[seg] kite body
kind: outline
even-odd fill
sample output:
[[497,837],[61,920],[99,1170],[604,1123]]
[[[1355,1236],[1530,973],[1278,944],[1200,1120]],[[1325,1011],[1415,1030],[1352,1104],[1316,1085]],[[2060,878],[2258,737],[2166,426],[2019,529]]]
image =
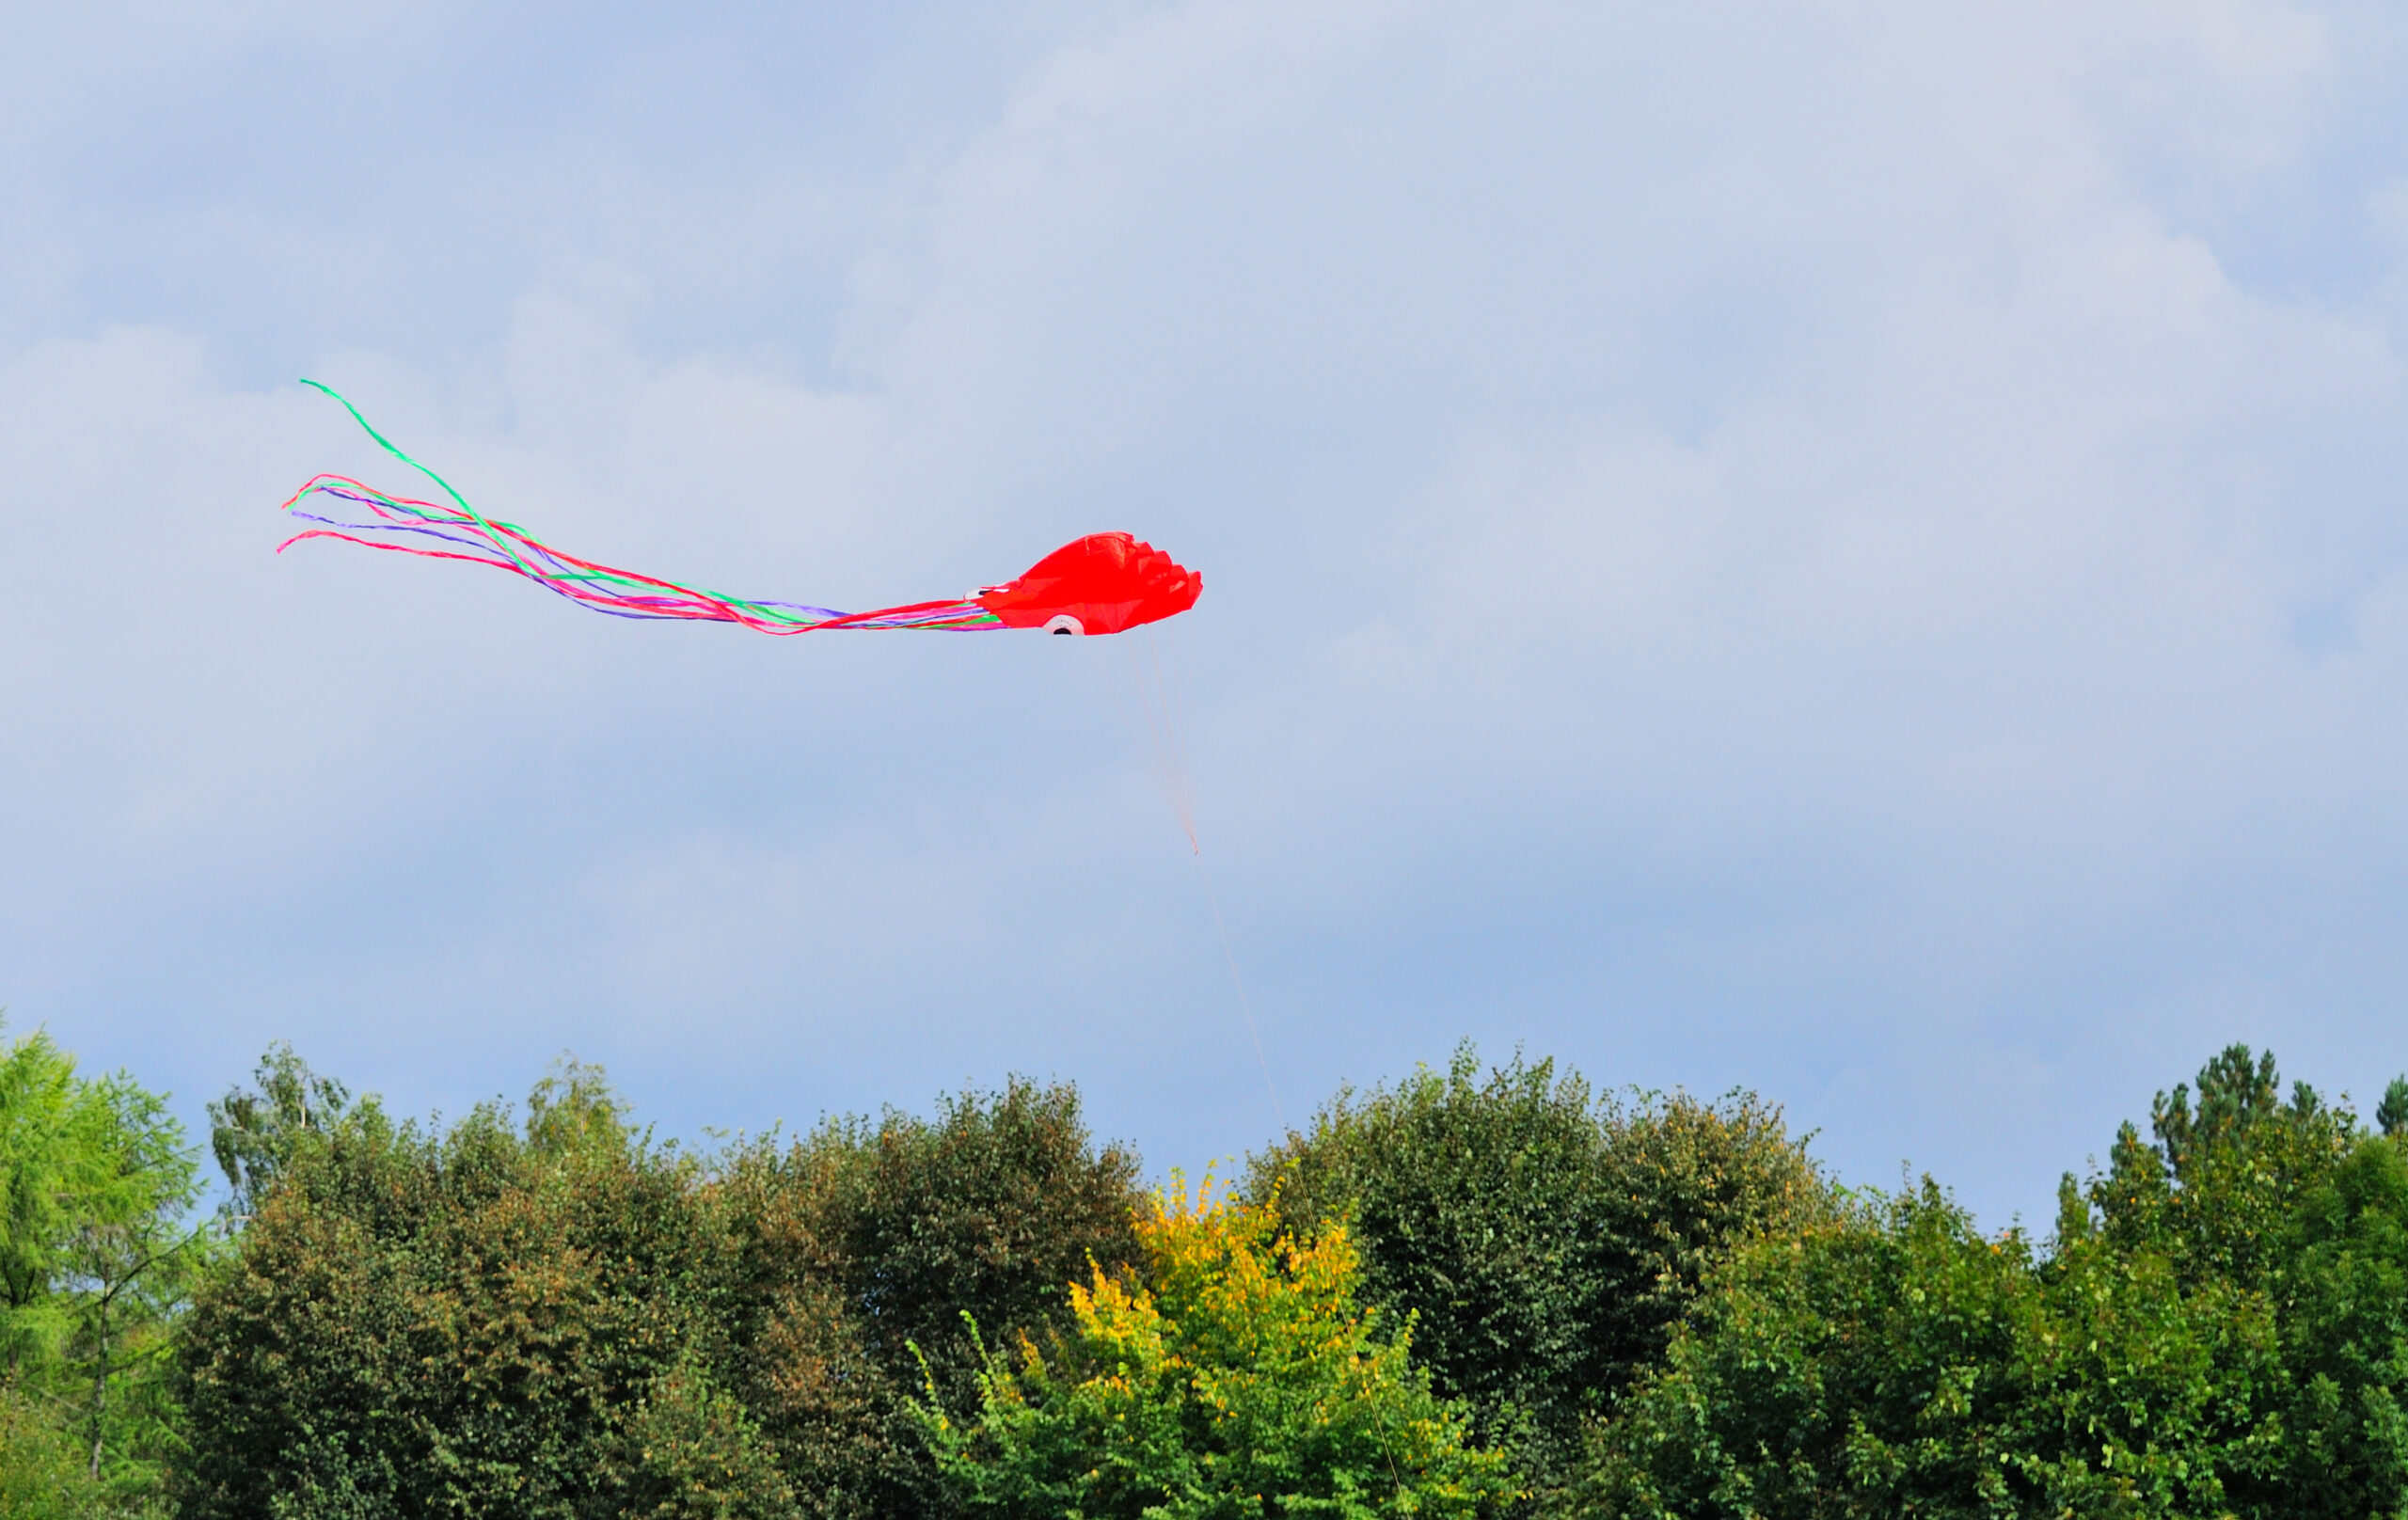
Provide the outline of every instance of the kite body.
[[[1200,594],[1201,577],[1124,531],[1087,535],[1048,555],[1021,578],[958,600],[921,602],[852,613],[800,603],[750,600],[585,561],[552,548],[515,525],[480,515],[449,483],[375,433],[349,402],[317,382],[303,381],[340,401],[379,445],[440,485],[449,504],[390,496],[345,476],[317,475],[283,504],[295,517],[319,525],[288,537],[277,552],[305,539],[332,538],[383,550],[483,564],[518,575],[592,610],[629,619],[727,622],[779,635],[835,629],[914,629],[969,631],[994,628],[1042,628],[1056,634],[1110,634],[1169,617],[1192,608]],[[321,499],[353,508],[341,518],[315,510]]]
[[1039,627],[1061,634],[1109,634],[1173,616],[1193,607],[1200,593],[1200,576],[1176,563],[1165,554],[1123,531],[1085,536],[1053,552],[1015,581],[981,590],[975,602],[1010,627]]

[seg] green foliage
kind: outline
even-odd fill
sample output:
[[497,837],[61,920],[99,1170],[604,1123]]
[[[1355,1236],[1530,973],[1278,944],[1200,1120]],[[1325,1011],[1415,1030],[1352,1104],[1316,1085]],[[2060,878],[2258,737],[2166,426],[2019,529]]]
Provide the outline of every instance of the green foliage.
[[748,1411],[700,1366],[689,1363],[658,1379],[629,1418],[627,1429],[634,1460],[625,1494],[614,1512],[636,1520],[737,1520],[799,1513],[796,1493]]
[[1617,1207],[1616,1227],[1634,1290],[1625,1304],[1609,1305],[1605,1322],[1621,1381],[1657,1362],[1673,1327],[1686,1313],[1708,1275],[1735,1247],[1769,1230],[1796,1228],[1825,1217],[1834,1203],[1830,1188],[1799,1142],[1788,1136],[1780,1113],[1751,1093],[1736,1092],[1711,1105],[1682,1095],[1642,1095],[1627,1105],[1609,1100],[1602,1113],[1608,1177]]
[[129,1504],[90,1475],[88,1457],[75,1431],[69,1428],[72,1411],[11,1385],[0,1389],[0,1520],[81,1520],[112,1512],[140,1514],[150,1509],[137,1496]]
[[1417,1347],[1445,1395],[1469,1400],[1486,1438],[1512,1443],[1534,1488],[1560,1480],[1584,1418],[1602,1411],[1637,1370],[1652,1364],[1711,1265],[1735,1243],[1763,1230],[1815,1217],[1827,1207],[1825,1183],[1774,1111],[1744,1094],[1709,1106],[1679,1095],[1600,1102],[1576,1074],[1557,1075],[1552,1063],[1514,1061],[1485,1075],[1467,1043],[1442,1074],[1425,1069],[1390,1089],[1341,1093],[1284,1146],[1252,1159],[1250,1195],[1275,1202],[1290,1227],[1304,1231],[1330,1219],[1350,1222],[1362,1249],[1366,1299],[1417,1323]]
[[1638,1514],[2106,1514],[2351,1517],[2408,1512],[2408,1145],[2362,1132],[2350,1113],[2298,1084],[2284,1097],[2273,1058],[2234,1045],[2151,1106],[2151,1143],[2123,1125],[2103,1176],[2062,1181],[2054,1254],[2036,1261],[2014,1235],[1985,1242],[1935,1190],[1751,1248],[1719,1277],[1656,1373],[1601,1433],[1583,1497],[1604,1512]]
[[12,1042],[0,1058],[0,1310],[6,1313],[5,1344],[9,1371],[49,1359],[65,1329],[55,1291],[71,1229],[71,1199],[84,1190],[85,1150],[81,1136],[89,1127],[79,1115],[80,1085],[74,1075],[74,1060],[40,1032]]
[[1667,1360],[1603,1432],[1576,1503],[1595,1513],[1656,1517],[1881,1515],[2212,1515],[2227,1512],[2227,1485],[2266,1472],[2280,1445],[2270,1396],[2281,1381],[2271,1318],[2263,1300],[2219,1284],[2187,1293],[2164,1260],[2085,1248],[2040,1272],[2018,1236],[1985,1239],[1933,1184],[1909,1196],[1860,1201],[1841,1218],[1750,1245],[1722,1272],[1671,1344]]
[[2269,1511],[2311,1519],[2408,1512],[2408,1142],[2387,1135],[2360,1144],[2302,1204],[2290,1237],[2284,1340],[2291,1400],[2287,1415],[2287,1459],[2279,1491],[2270,1496]]
[[2289,1102],[2280,1098],[2274,1058],[2234,1044],[2201,1068],[2195,1109],[2187,1084],[2152,1100],[2153,1144],[2144,1143],[2129,1122],[2118,1132],[2106,1176],[2093,1180],[2087,1195],[2106,1236],[2122,1249],[2162,1252],[2191,1281],[2218,1276],[2252,1287],[2279,1288],[2290,1219],[2304,1198],[2322,1186],[2357,1141],[2360,1131],[2349,1110],[2327,1105],[2306,1084],[2295,1084]]
[[1015,1082],[1003,1094],[950,1099],[933,1120],[834,1121],[794,1146],[755,1142],[707,1164],[648,1144],[597,1069],[564,1063],[536,1086],[518,1123],[501,1106],[483,1106],[450,1129],[393,1123],[279,1049],[261,1064],[260,1087],[213,1106],[220,1161],[249,1204],[238,1249],[196,1305],[182,1354],[194,1438],[183,1505],[188,1516],[361,1514],[924,1515],[932,1512],[934,1468],[905,1423],[915,1336],[952,1359],[966,1401],[975,1365],[958,1346],[962,1308],[1017,1331],[1066,1322],[1065,1288],[1090,1259],[1130,1257],[1134,1159],[1089,1141],[1073,1090]]
[[198,1297],[183,1349],[184,1391],[194,1433],[182,1502],[185,1515],[742,1514],[790,1514],[778,1487],[763,1484],[753,1434],[693,1370],[717,1360],[718,1243],[692,1199],[693,1168],[627,1130],[599,1073],[571,1065],[546,1081],[522,1130],[499,1105],[483,1106],[447,1132],[388,1124],[372,1103],[333,1118],[282,1153],[232,1259]]
[[1273,1209],[1216,1204],[1210,1179],[1194,1200],[1180,1184],[1138,1228],[1144,1248],[1142,1287],[1096,1268],[1069,1295],[1074,1321],[1049,1359],[1031,1338],[1021,1338],[1019,1356],[989,1355],[979,1371],[976,1417],[958,1423],[930,1402],[915,1410],[948,1482],[972,1512],[1009,1520],[1204,1520],[1208,1517],[1473,1515],[1512,1495],[1502,1453],[1472,1449],[1464,1414],[1433,1394],[1428,1374],[1409,1361],[1410,1326],[1383,1340],[1354,1297],[1359,1263],[1342,1225],[1304,1243],[1283,1232]]
[[844,1289],[882,1364],[900,1371],[917,1344],[937,1370],[941,1386],[967,1392],[977,1359],[961,1328],[964,1311],[1009,1333],[1062,1321],[1066,1285],[1081,1276],[1090,1259],[1113,1265],[1133,1259],[1137,1160],[1117,1145],[1095,1150],[1082,1120],[1075,1089],[1015,1081],[990,1102],[969,1093],[944,1101],[932,1123],[890,1111],[874,1132],[858,1138],[856,1155],[828,1217]]
[[[153,1507],[161,1489],[163,1464],[178,1448],[178,1415],[164,1374],[167,1338],[205,1245],[182,1222],[197,1195],[195,1162],[163,1100],[120,1073],[89,1080],[76,1075],[73,1059],[40,1032],[12,1042],[0,1056],[0,1342],[6,1360],[0,1368],[1,1494],[28,1512],[138,1512]],[[71,1480],[58,1454],[72,1448],[78,1470]]]
[[208,1240],[183,1221],[198,1195],[196,1161],[163,1100],[119,1074],[84,1085],[79,1104],[83,1189],[71,1196],[71,1227],[62,1257],[61,1294],[70,1324],[60,1377],[84,1404],[77,1418],[90,1454],[87,1472],[120,1507],[144,1505],[161,1488],[164,1460],[180,1448],[180,1415],[170,1388],[172,1334],[208,1250]]
[[1135,1257],[1136,1159],[1123,1148],[1092,1142],[1074,1088],[1013,1080],[997,1095],[962,1094],[943,1100],[932,1120],[890,1111],[876,1123],[834,1120],[794,1146],[754,1145],[733,1157],[716,1189],[738,1266],[742,1383],[800,1490],[818,1495],[826,1514],[930,1515],[945,1506],[925,1447],[911,1428],[906,1397],[922,1378],[921,1350],[947,1408],[974,1402],[980,1352],[964,1328],[964,1314],[1006,1336],[1049,1332],[1068,1323],[1067,1288],[1095,1261],[1121,1264]]
[[563,1064],[512,1115],[489,1105],[452,1127],[399,1125],[279,1048],[210,1112],[236,1241],[222,1254],[184,1229],[192,1161],[161,1101],[121,1076],[88,1081],[39,1035],[0,1049],[0,1514],[152,1513],[170,1458],[188,1516],[927,1516],[1465,1513],[1484,1507],[1644,1516],[2366,1516],[2408,1512],[2408,1079],[2376,1106],[2378,1135],[2246,1047],[2229,1047],[2119,1132],[2102,1173],[2063,1180],[2052,1246],[1985,1235],[1933,1184],[1898,1198],[1835,1191],[1756,1099],[1602,1098],[1544,1061],[1484,1070],[1472,1054],[1369,1095],[1345,1092],[1250,1169],[1246,1207],[1142,1207],[1133,1155],[1088,1136],[1072,1089],[1025,1084],[693,1158],[650,1144],[595,1069]]
[[2384,1135],[2394,1138],[2408,1137],[2408,1075],[2396,1076],[2387,1085],[2375,1114],[2377,1127]]
[[255,1074],[256,1089],[234,1088],[208,1105],[213,1152],[230,1186],[223,1211],[234,1220],[247,1219],[299,1146],[318,1140],[346,1120],[351,1104],[350,1093],[341,1083],[312,1072],[288,1043],[277,1042],[262,1056]]
[[745,1148],[733,1156],[708,1192],[727,1250],[728,1385],[737,1389],[807,1513],[842,1519],[912,1512],[917,1442],[897,1446],[893,1427],[906,1386],[873,1355],[843,1289],[841,1249],[829,1217],[858,1155],[842,1127],[830,1127],[805,1143],[783,1149],[767,1143]]

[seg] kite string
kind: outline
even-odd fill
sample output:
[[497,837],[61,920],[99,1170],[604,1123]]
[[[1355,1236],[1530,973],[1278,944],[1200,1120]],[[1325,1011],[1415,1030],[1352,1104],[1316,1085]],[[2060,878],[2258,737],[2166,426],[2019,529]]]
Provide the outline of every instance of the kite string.
[[[1124,639],[1122,679],[1116,681],[1103,665],[1108,657],[1090,643],[1092,668],[1121,728],[1191,847],[1191,853],[1200,853],[1200,844],[1185,778],[1185,768],[1167,718],[1167,695],[1158,691],[1160,670],[1158,662],[1151,673],[1135,641]],[[1144,637],[1149,649],[1153,644],[1154,630],[1149,626]]]
[[1199,848],[1193,853],[1198,873],[1240,1000],[1242,1011],[1274,1109],[1275,1122],[1283,1135],[1287,1132],[1283,1105],[1277,1092],[1251,1009],[1249,997]]
[[1154,626],[1147,627],[1145,657],[1152,665],[1153,688],[1159,701],[1160,720],[1159,740],[1166,763],[1167,785],[1175,807],[1190,838],[1193,850],[1201,859],[1195,820],[1193,791],[1180,740],[1177,718],[1180,706],[1175,642],[1167,633],[1158,635]]
[[1240,1003],[1241,1011],[1279,1129],[1286,1132],[1284,1110],[1251,1007],[1251,1002],[1202,852],[1177,718],[1176,657],[1165,658],[1162,645],[1168,641],[1149,625],[1142,653],[1133,641],[1126,648],[1128,684],[1124,687],[1106,678],[1100,651],[1094,667],[1115,710],[1190,844],[1198,877]]

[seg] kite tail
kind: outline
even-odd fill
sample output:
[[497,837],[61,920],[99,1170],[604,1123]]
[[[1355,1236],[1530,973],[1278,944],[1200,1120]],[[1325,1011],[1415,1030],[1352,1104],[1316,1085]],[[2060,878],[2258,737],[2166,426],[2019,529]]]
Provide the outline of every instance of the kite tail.
[[[920,602],[852,614],[802,603],[747,599],[583,560],[546,546],[519,526],[481,515],[450,483],[380,435],[347,399],[325,385],[304,378],[304,384],[336,400],[383,450],[436,483],[449,504],[394,496],[343,475],[314,476],[282,504],[294,518],[319,525],[293,534],[277,546],[277,553],[305,539],[333,539],[391,552],[482,564],[515,574],[594,612],[629,619],[734,623],[761,632],[784,635],[825,629],[911,629],[967,631],[1004,627],[1005,623],[974,600]],[[353,508],[340,518],[313,510],[323,499]]]

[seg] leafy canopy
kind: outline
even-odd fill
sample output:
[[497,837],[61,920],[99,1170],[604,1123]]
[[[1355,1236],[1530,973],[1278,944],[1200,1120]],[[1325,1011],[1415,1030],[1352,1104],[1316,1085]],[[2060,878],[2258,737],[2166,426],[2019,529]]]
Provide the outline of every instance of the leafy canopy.
[[1003,1093],[958,1095],[934,1116],[832,1120],[800,1141],[754,1140],[703,1158],[651,1144],[598,1069],[565,1061],[536,1085],[521,1111],[485,1104],[453,1126],[398,1124],[278,1047],[261,1063],[258,1084],[213,1105],[215,1148],[237,1194],[238,1247],[201,1294],[182,1343],[193,1445],[182,1502],[189,1516],[527,1513],[923,1518],[946,1512],[933,1465],[904,1405],[918,1379],[907,1343],[918,1338],[963,1406],[974,1401],[975,1354],[958,1318],[966,1307],[1006,1333],[1045,1332],[1069,1319],[1064,1288],[1090,1261],[1133,1258],[1134,1158],[1087,1135],[1074,1089],[1014,1081]]
[[1751,1244],[1716,1276],[1656,1370],[1602,1431],[1577,1502],[1593,1513],[1699,1520],[1857,1515],[2213,1515],[2227,1512],[2230,1485],[2264,1472],[2279,1436],[2261,1396],[2279,1377],[2273,1325],[2262,1300],[2220,1284],[2187,1292],[2162,1259],[2130,1259],[2092,1247],[2043,1273],[2020,1236],[1987,1238],[1929,1181],[1903,1197],[1859,1196],[1835,1219]]
[[39,1030],[0,1050],[0,1500],[10,1513],[137,1512],[156,1505],[167,1462],[179,1449],[179,1413],[167,1387],[166,1358],[173,1327],[209,1243],[184,1223],[197,1195],[197,1163],[165,1100],[122,1073],[80,1077],[73,1058]]
[[[198,1297],[182,1346],[182,1387],[194,1432],[182,1507],[186,1516],[588,1514],[784,1516],[792,1495],[753,1426],[719,1381],[719,1240],[694,1202],[693,1164],[631,1129],[598,1069],[564,1062],[534,1092],[522,1125],[502,1104],[483,1105],[450,1129],[389,1123],[375,1105],[280,1101],[274,1088],[219,1111],[261,1143],[230,1146],[254,1203],[236,1255]],[[289,1097],[329,1090],[272,1053],[264,1071]]]
[[2408,1512],[2408,1142],[2362,1131],[2348,1109],[2296,1083],[2285,1094],[2273,1058],[2234,1045],[2151,1105],[2151,1141],[2123,1125],[2104,1175],[2064,1181],[2054,1250],[2036,1254],[2017,1233],[1985,1239],[1936,1186],[1900,1199],[1861,1196],[1839,1218],[1757,1242],[1712,1275],[1661,1365],[1597,1433],[1577,1504],[1596,1512],[1633,1515],[2223,1515],[2334,1520]]
[[1390,1088],[1340,1092],[1303,1132],[1252,1161],[1247,1191],[1300,1233],[1342,1221],[1360,1246],[1365,1299],[1416,1324],[1416,1347],[1443,1394],[1468,1400],[1485,1438],[1511,1445],[1530,1486],[1545,1490],[1564,1478],[1583,1419],[1600,1414],[1639,1370],[1654,1363],[1709,1268],[1735,1244],[1766,1229],[1817,1216],[1826,1207],[1824,1180],[1772,1108],[1743,1093],[1708,1105],[1678,1094],[1599,1099],[1578,1075],[1520,1058],[1486,1072],[1466,1042],[1442,1074],[1425,1068]]
[[1086,1129],[1075,1087],[1013,1079],[1001,1092],[947,1097],[928,1118],[890,1110],[876,1121],[834,1119],[789,1146],[767,1139],[737,1149],[706,1191],[729,1241],[731,1375],[795,1484],[824,1515],[927,1518],[952,1508],[908,1406],[910,1392],[933,1371],[943,1406],[956,1411],[975,1407],[981,1350],[965,1328],[965,1313],[1002,1338],[1051,1334],[1070,1322],[1065,1288],[1097,1260],[1116,1269],[1136,1259],[1136,1158],[1123,1146],[1097,1143]]

